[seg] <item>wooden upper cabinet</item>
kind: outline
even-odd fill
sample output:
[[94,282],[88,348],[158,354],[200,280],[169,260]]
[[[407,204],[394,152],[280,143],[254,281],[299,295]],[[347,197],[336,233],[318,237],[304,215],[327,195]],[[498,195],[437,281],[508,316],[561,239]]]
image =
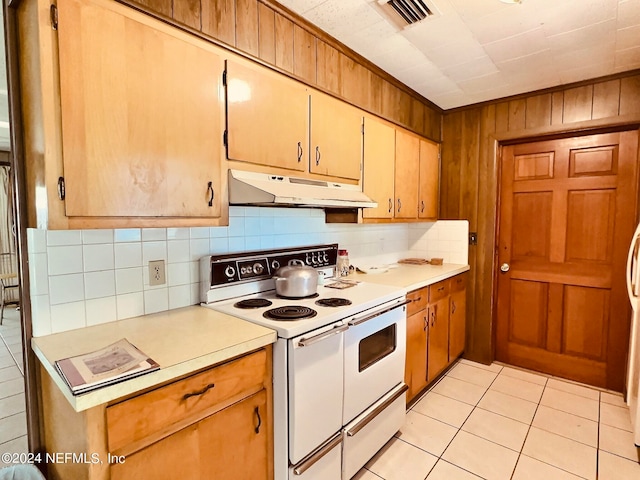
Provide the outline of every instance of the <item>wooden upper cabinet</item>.
[[65,196],[64,206],[67,217],[218,217],[221,213],[222,188],[220,174],[223,109],[221,98],[223,62],[214,47],[201,40],[171,29],[159,22],[113,2],[82,0],[59,0],[57,4],[59,23],[58,33],[60,85],[60,109]]
[[362,125],[363,119],[362,112],[351,105],[319,92],[312,92],[311,97],[311,147],[309,172],[318,174],[355,180],[359,180],[361,175],[362,147]]
[[395,160],[395,218],[414,219],[418,217],[419,164],[420,162],[420,138],[404,130],[396,129]]
[[363,218],[393,218],[394,212],[394,180],[395,136],[395,129],[384,122],[373,117],[366,117],[364,122],[363,192],[379,204],[376,208],[363,208]]
[[301,84],[269,70],[246,62],[227,60],[226,71],[227,135],[227,155],[228,159],[298,171],[306,171],[308,158],[308,138],[309,126],[307,89]]
[[419,191],[418,218],[436,220],[438,216],[439,184],[439,173],[440,169],[439,152],[439,148],[438,144],[420,138],[420,152]]

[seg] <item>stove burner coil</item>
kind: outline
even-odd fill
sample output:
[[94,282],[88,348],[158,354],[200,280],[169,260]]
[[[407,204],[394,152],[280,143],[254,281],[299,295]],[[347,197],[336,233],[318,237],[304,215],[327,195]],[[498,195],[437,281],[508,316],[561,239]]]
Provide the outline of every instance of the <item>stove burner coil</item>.
[[326,298],[318,300],[315,302],[317,305],[329,307],[337,307],[350,305],[353,303],[349,300],[344,298],[339,298]]
[[316,316],[317,312],[310,308],[304,306],[288,305],[271,309],[263,313],[264,318],[279,320],[294,320],[311,318]]
[[246,299],[238,302],[234,304],[234,307],[242,309],[253,309],[271,306],[272,302],[266,299],[262,298],[254,298],[252,299]]

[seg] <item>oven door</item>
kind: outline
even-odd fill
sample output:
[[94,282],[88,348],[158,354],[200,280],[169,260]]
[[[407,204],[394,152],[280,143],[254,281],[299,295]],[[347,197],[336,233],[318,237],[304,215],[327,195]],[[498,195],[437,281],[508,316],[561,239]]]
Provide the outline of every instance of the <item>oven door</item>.
[[343,365],[344,332],[350,327],[340,322],[307,333],[292,339],[288,343],[289,363],[288,367],[289,385],[289,459],[291,464],[296,464],[342,429]]
[[370,310],[354,317],[348,322],[349,328],[345,334],[345,377],[343,423],[348,423],[397,385],[403,382],[406,344],[406,300],[399,303],[395,301]]

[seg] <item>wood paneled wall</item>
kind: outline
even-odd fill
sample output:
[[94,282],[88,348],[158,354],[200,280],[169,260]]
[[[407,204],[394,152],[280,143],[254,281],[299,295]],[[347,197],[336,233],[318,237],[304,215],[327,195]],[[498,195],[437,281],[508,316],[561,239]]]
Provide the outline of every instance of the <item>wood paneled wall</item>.
[[310,85],[325,90],[371,113],[378,115],[435,141],[441,141],[442,111],[437,107],[313,25],[281,6],[273,0],[121,0],[199,32],[205,35],[261,60]]
[[498,191],[498,163],[500,142],[528,141],[551,135],[570,135],[588,131],[616,128],[637,128],[640,124],[640,71],[619,78],[585,84],[564,89],[516,97],[512,99],[444,113],[443,128],[440,219],[469,219],[470,231],[478,233],[478,245],[469,247],[470,281],[467,291],[467,348],[464,356],[487,363],[493,359],[493,337],[492,333],[495,267],[496,222]]

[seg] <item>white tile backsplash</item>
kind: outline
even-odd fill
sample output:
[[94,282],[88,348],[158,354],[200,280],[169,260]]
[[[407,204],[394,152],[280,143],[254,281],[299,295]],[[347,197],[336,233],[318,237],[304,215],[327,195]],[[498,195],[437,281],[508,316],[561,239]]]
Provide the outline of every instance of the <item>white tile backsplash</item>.
[[84,263],[84,271],[97,271],[101,270],[114,269],[115,264],[114,261],[114,246],[112,242],[107,244],[93,244],[82,246]]
[[[29,229],[27,233],[30,268],[34,337],[199,303],[199,259],[205,255],[273,248],[282,248],[327,243],[337,243],[348,250],[351,262],[357,265],[382,265],[409,256],[428,258],[442,256],[446,262],[467,263],[468,221],[444,221],[414,224],[325,224],[323,210],[249,207],[231,207],[229,227],[200,227],[190,228],[51,231]],[[148,286],[148,260],[166,260],[167,284],[153,287]],[[66,320],[63,315],[76,315]]]

